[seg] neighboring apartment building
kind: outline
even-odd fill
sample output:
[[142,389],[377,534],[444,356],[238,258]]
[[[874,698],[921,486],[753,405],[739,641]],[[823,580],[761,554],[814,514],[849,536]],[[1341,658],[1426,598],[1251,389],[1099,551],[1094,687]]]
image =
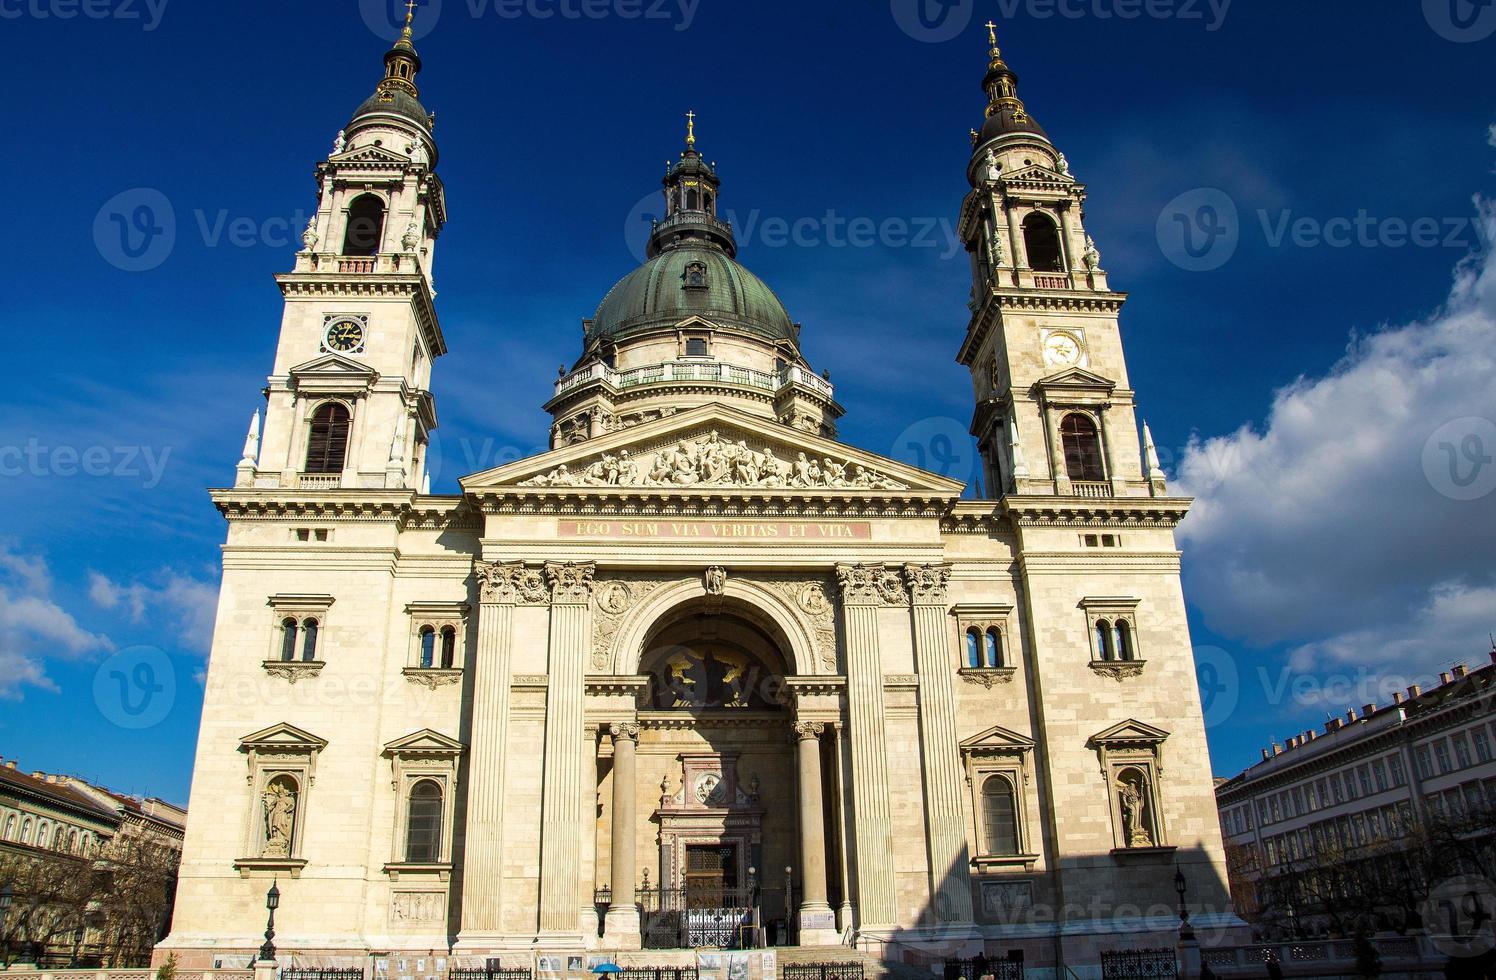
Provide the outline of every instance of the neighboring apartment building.
[[[1488,665],[1472,670],[1462,665],[1440,675],[1440,685],[1426,692],[1414,685],[1384,706],[1367,705],[1263,751],[1263,761],[1216,787],[1234,900],[1240,914],[1265,935],[1337,933],[1416,926],[1434,910],[1439,928],[1450,928],[1452,920],[1438,910],[1442,891],[1471,874],[1490,881],[1496,832],[1496,732],[1496,652]],[[1460,883],[1457,915],[1496,913],[1496,895],[1476,894]]]
[[187,811],[158,799],[139,799],[118,794],[73,776],[21,771],[14,760],[0,764],[0,937],[0,964],[18,960],[51,963],[134,965],[148,960],[150,948],[168,928]]

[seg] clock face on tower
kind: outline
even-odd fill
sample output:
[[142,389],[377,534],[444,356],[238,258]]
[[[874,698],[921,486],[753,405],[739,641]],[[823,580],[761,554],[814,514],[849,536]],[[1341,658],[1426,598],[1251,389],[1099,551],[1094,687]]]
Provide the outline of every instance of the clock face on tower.
[[1073,366],[1081,360],[1082,348],[1079,339],[1073,335],[1065,332],[1056,332],[1049,335],[1044,342],[1044,354],[1047,364],[1059,366]]
[[345,318],[332,321],[327,327],[324,343],[326,349],[341,353],[348,353],[358,351],[363,347],[365,335],[363,325],[359,320]]

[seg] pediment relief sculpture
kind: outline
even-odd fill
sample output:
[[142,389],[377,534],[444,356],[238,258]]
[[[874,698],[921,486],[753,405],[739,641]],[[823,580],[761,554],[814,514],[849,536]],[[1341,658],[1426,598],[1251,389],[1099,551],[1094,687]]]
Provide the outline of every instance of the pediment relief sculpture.
[[744,441],[732,442],[715,430],[700,438],[687,438],[648,456],[632,456],[628,450],[604,454],[583,468],[573,469],[565,465],[520,483],[527,487],[731,487],[777,489],[837,489],[904,490],[907,486],[866,466],[798,452],[793,460],[780,458],[771,446],[757,452]]

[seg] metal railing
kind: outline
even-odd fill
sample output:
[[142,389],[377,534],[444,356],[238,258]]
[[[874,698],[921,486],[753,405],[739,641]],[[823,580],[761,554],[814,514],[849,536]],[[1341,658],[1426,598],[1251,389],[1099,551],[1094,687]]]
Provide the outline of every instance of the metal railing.
[[864,980],[864,968],[861,962],[839,962],[835,963],[807,963],[785,964],[782,969],[783,980]]
[[279,980],[364,980],[364,970],[357,967],[345,968],[285,967],[279,970]]
[[989,975],[997,980],[1021,980],[1024,976],[1024,960],[1020,959],[946,959],[942,975],[944,980],[981,980]]
[[698,980],[698,970],[694,967],[630,967],[613,976],[618,980]]
[[594,363],[557,381],[554,395],[559,396],[593,381],[604,381],[617,390],[665,382],[700,382],[726,384],[774,392],[797,385],[828,399],[834,398],[834,387],[830,382],[796,366],[789,366],[775,374],[748,367],[710,360],[678,360],[617,371],[599,363]]
[[1137,978],[1175,978],[1179,975],[1175,950],[1167,948],[1153,948],[1119,951],[1103,951],[1101,955],[1102,980],[1133,980]]
[[528,968],[453,968],[448,975],[448,980],[533,980],[533,971]]

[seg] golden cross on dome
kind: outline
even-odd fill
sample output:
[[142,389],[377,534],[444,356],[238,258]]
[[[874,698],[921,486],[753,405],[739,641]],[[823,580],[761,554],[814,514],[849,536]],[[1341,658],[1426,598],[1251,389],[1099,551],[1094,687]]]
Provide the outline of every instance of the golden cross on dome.
[[990,44],[993,49],[997,50],[996,25],[993,21],[989,20],[984,26],[988,29]]
[[688,147],[694,148],[696,141],[694,130],[694,121],[697,115],[692,111],[688,111],[687,116],[688,124],[687,143]]
[[408,39],[412,36],[412,28],[415,9],[417,5],[417,0],[407,0],[406,6],[407,10],[407,16],[404,28],[404,37]]

